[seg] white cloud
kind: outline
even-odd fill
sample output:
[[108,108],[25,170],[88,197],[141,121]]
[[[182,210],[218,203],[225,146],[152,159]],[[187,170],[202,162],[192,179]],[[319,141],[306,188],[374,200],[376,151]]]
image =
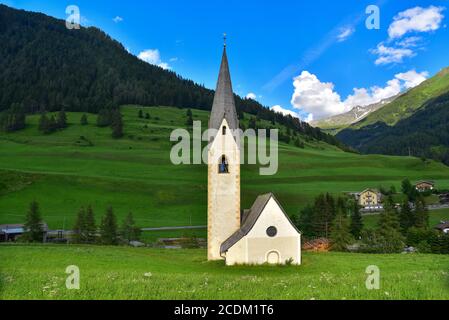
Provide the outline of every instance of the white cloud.
[[418,6],[404,11],[400,13],[394,17],[393,22],[389,27],[388,32],[390,38],[395,39],[400,38],[406,34],[412,32],[427,32],[434,31],[440,28],[441,23],[444,17],[442,12],[445,8],[439,7],[431,6],[427,8],[423,8]]
[[116,23],[122,22],[124,19],[122,17],[118,16],[117,15],[114,19],[113,17],[113,21]]
[[445,16],[441,13],[446,9],[442,7],[431,6],[424,8],[418,6],[398,13],[394,18],[388,29],[388,33],[389,37],[387,41],[379,43],[376,48],[370,51],[377,56],[375,65],[384,65],[394,63],[402,63],[404,58],[416,56],[414,49],[420,45],[422,38],[418,36],[403,37],[410,33],[423,33],[438,30]]
[[404,73],[400,73],[395,76],[398,79],[404,81],[404,85],[406,89],[409,89],[419,85],[427,79],[429,75],[429,73],[425,71],[425,72],[418,73],[414,70],[410,70],[410,71]]
[[378,57],[375,62],[376,65],[383,65],[393,63],[399,63],[403,62],[403,59],[407,57],[412,57],[416,54],[411,49],[407,48],[402,48],[388,47],[381,43],[377,47],[377,48],[371,51],[372,53],[377,55]]
[[170,62],[174,62],[178,61],[178,58],[176,57],[171,58],[169,60]]
[[348,111],[344,104],[342,103],[340,95],[334,91],[334,83],[323,83],[313,74],[312,74],[307,71],[303,71],[300,75],[294,78],[293,85],[295,89],[291,101],[292,106],[303,111],[304,112],[313,114],[314,118],[318,119],[334,115]]
[[168,63],[164,62],[162,62],[160,55],[160,53],[158,49],[149,49],[143,51],[139,53],[138,58],[150,64],[155,65],[167,70],[167,69],[171,69],[171,68]]
[[271,107],[271,110],[278,113],[282,113],[284,115],[291,115],[291,116],[299,119],[300,118],[298,114],[299,113],[294,112],[294,111],[283,108],[279,105],[274,105],[276,106]]
[[349,26],[341,29],[339,34],[337,36],[337,41],[339,42],[343,42],[347,40],[355,31],[355,28],[351,26]]
[[299,77],[294,78],[293,85],[295,89],[291,101],[293,107],[305,113],[309,114],[310,119],[315,119],[319,120],[325,118],[346,112],[357,106],[364,106],[372,104],[396,95],[405,89],[409,89],[418,85],[428,78],[428,72],[417,73],[414,69],[407,72],[396,74],[394,78],[388,81],[384,87],[374,86],[367,88],[353,88],[353,94],[348,95],[344,102],[338,93],[334,91],[334,84],[321,82],[316,76],[304,70]]
[[344,102],[345,106],[351,109],[356,106],[365,106],[376,103],[382,100],[389,98],[398,94],[401,92],[402,86],[401,81],[395,77],[394,79],[388,81],[385,87],[374,86],[367,89],[365,88],[353,88],[353,94],[348,96]]
[[250,99],[255,100],[257,99],[257,95],[254,93],[251,92],[246,95],[246,99]]
[[407,37],[400,41],[396,42],[397,45],[401,47],[406,48],[417,47],[419,42],[423,39],[420,37],[413,36],[411,37]]

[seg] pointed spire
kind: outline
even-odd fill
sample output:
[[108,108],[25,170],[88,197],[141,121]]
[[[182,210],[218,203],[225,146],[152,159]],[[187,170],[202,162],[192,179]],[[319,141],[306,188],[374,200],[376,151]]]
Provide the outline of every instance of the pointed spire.
[[230,128],[233,130],[238,129],[238,119],[235,104],[234,95],[232,89],[232,85],[226,51],[226,34],[224,37],[224,44],[222,60],[216,89],[209,124],[209,128],[219,129],[224,118],[226,118]]

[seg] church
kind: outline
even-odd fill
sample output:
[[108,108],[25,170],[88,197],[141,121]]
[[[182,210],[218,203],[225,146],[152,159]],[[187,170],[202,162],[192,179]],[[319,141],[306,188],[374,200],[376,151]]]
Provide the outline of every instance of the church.
[[209,122],[209,129],[216,129],[216,134],[209,146],[208,153],[208,261],[225,260],[226,265],[291,264],[301,265],[301,235],[281,206],[273,193],[267,193],[258,197],[250,209],[241,211],[240,204],[240,141],[239,135],[234,133],[240,128],[235,105],[225,43],[222,58],[216,90]]

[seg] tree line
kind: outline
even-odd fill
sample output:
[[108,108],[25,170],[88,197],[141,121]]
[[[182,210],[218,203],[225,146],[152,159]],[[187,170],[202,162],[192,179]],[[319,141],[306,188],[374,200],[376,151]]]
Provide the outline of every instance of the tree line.
[[[128,214],[123,221],[120,228],[112,208],[109,206],[103,216],[99,225],[97,227],[95,216],[92,208],[90,205],[86,207],[81,207],[77,215],[73,229],[73,236],[71,240],[75,243],[88,244],[117,245],[121,243],[128,243],[131,241],[140,241],[141,229],[136,226],[132,213]],[[38,203],[34,200],[30,205],[26,215],[24,227],[25,231],[19,240],[25,242],[35,242],[39,243],[43,242],[45,233],[43,222]]]

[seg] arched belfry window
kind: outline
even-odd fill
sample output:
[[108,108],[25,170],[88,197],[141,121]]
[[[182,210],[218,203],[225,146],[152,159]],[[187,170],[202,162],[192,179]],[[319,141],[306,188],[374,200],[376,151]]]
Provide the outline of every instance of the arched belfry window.
[[225,174],[229,173],[229,165],[225,155],[223,155],[220,160],[219,167],[218,169],[220,174]]
[[226,126],[223,126],[222,129],[222,135],[226,135],[226,130],[227,130]]

